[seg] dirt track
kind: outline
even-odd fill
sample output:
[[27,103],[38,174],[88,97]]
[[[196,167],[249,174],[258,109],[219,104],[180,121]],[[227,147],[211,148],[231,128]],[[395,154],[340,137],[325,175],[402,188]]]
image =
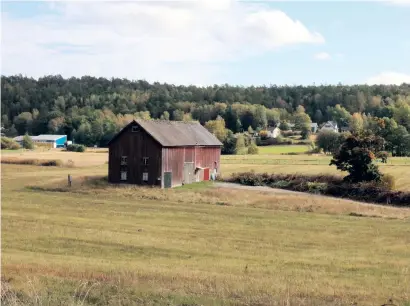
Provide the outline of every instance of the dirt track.
[[[236,189],[254,191],[258,191],[260,192],[286,195],[300,196],[307,197],[313,197],[332,200],[334,201],[336,199],[342,201],[360,203],[349,199],[337,198],[323,195],[304,192],[291,191],[283,189],[273,188],[265,186],[250,186],[233,183],[219,182],[215,182],[215,187],[219,188]],[[359,202],[365,204],[370,204],[372,203]]]

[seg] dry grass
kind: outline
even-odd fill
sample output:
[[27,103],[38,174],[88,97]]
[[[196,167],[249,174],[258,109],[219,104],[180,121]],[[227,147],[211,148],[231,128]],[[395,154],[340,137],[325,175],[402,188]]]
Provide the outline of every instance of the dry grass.
[[[76,305],[72,299],[81,282],[90,281],[88,286],[95,285],[84,300],[84,305],[231,305],[346,305],[357,301],[359,305],[380,305],[393,296],[400,304],[409,299],[410,234],[409,221],[409,210],[368,205],[347,201],[303,195],[275,194],[242,190],[216,189],[206,183],[170,190],[128,187],[108,187],[99,177],[106,175],[106,165],[92,168],[47,168],[12,165],[2,165],[2,276],[15,291],[39,298],[43,305]],[[73,174],[74,184],[70,191],[64,184],[68,173]]]
[[[1,163],[4,164],[11,164],[24,165],[45,166],[51,166],[60,167],[64,165],[62,161],[61,160],[51,159],[33,159],[9,157],[2,157],[1,159]],[[73,163],[67,162],[67,165],[73,167],[74,165]]]
[[106,152],[102,153],[92,152],[86,152],[82,153],[78,152],[70,152],[64,151],[60,149],[53,149],[46,151],[33,151],[11,152],[7,152],[7,157],[12,158],[12,157],[16,158],[27,159],[33,158],[40,159],[56,159],[60,160],[65,164],[72,160],[76,167],[90,167],[100,165],[106,163],[108,160],[108,155]]

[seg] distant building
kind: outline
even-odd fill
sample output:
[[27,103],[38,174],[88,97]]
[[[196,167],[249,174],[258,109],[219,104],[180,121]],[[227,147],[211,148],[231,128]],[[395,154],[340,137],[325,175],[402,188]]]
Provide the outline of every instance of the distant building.
[[338,133],[339,131],[337,123],[333,121],[327,121],[321,128],[320,130],[323,131],[332,131]]
[[317,133],[318,128],[318,124],[316,123],[311,123],[311,132],[313,133]]
[[220,170],[220,159],[222,143],[212,134],[198,122],[191,122],[156,120],[144,120],[138,119],[131,122],[109,141],[109,162],[108,179],[110,183],[127,183],[131,184],[157,186],[163,188],[169,188],[200,181],[209,180],[217,175]]
[[[64,147],[67,140],[67,135],[53,135],[41,134],[43,135],[34,136],[30,136],[30,137],[34,143],[48,143],[50,144],[52,148],[60,148]],[[20,144],[21,144],[24,137],[25,136],[18,136],[13,139]]]
[[351,131],[350,130],[349,126],[342,126],[340,129],[342,133],[345,132]]
[[281,130],[277,127],[268,127],[267,130],[267,137],[270,138],[276,138],[281,134]]

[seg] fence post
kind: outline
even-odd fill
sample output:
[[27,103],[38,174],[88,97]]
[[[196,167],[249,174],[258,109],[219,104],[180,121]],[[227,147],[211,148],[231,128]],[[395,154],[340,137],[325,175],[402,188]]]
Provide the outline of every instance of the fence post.
[[68,174],[68,186],[71,187],[72,183],[72,178],[70,174]]

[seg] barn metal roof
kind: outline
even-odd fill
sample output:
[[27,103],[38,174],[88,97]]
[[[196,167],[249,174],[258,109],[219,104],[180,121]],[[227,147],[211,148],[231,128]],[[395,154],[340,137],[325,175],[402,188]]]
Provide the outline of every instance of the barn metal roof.
[[[198,122],[169,121],[167,120],[146,120],[138,119],[132,121],[128,126],[135,122],[139,125],[149,134],[164,147],[187,146],[222,146],[222,143],[217,138]],[[121,130],[110,142],[110,143],[121,134]]]

